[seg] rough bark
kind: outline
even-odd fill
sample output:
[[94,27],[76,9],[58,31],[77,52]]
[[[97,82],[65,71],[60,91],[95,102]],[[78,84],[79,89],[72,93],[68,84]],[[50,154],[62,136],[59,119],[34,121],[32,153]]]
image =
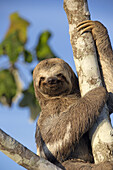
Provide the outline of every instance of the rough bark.
[[[88,9],[87,0],[64,0],[64,9],[67,15],[68,20],[69,24],[69,30],[70,38],[72,46],[75,64],[79,80],[79,84],[82,97],[83,96],[90,90],[96,87],[101,86],[102,86],[102,83],[99,69],[98,65],[96,52],[94,42],[92,36],[90,32],[85,33],[81,36],[79,32],[77,32],[77,26],[81,21],[88,20],[90,19],[90,15]],[[97,121],[91,129],[89,133],[89,135],[91,139],[92,149],[95,162],[96,163],[98,163],[104,161],[109,161],[113,160],[113,142],[112,129],[109,117],[107,106],[105,106]]]
[[22,166],[27,169],[32,170],[59,170],[61,169],[57,167],[48,161],[42,158],[41,158],[31,151],[14,139],[8,135],[0,129],[0,151],[1,151],[6,155],[13,160],[18,164]]

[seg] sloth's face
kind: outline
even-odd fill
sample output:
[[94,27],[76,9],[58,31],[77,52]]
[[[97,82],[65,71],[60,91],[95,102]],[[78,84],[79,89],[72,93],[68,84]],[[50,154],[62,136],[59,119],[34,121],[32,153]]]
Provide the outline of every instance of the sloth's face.
[[56,95],[60,96],[58,95],[69,94],[70,92],[70,85],[68,81],[65,76],[61,73],[55,75],[48,77],[50,76],[45,77],[41,76],[38,83],[38,87],[42,93],[47,94],[50,96],[58,96]]
[[68,69],[67,69],[65,64],[61,63],[49,62],[52,60],[48,60],[50,61],[48,62],[43,61],[41,66],[41,64],[40,63],[40,67],[38,67],[36,71],[35,84],[38,89],[41,93],[52,97],[55,96],[65,95],[70,94],[71,90],[72,90],[71,75],[71,74]]

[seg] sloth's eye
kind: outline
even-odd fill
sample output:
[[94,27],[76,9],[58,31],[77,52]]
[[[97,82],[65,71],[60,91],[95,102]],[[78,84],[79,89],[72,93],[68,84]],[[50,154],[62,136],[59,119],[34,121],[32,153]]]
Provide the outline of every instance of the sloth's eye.
[[41,82],[42,81],[46,80],[45,79],[44,77],[40,77],[39,86],[40,88]]
[[68,83],[67,79],[66,78],[63,74],[59,73],[58,75],[57,73],[57,77],[62,79]]
[[44,77],[40,77],[40,81],[42,81],[46,79]]
[[64,77],[63,74],[59,73],[58,75],[57,73],[57,77]]
[[65,76],[63,74],[59,73],[58,75],[57,73],[57,77],[65,79]]

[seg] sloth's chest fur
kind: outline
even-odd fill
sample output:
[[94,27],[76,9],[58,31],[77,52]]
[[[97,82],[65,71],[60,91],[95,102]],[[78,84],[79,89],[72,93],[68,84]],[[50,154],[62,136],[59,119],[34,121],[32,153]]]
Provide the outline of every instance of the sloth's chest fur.
[[[65,161],[66,159],[77,158],[92,162],[91,161],[91,156],[89,153],[89,146],[88,141],[85,140],[85,137],[82,137],[78,144],[72,144],[71,133],[72,133],[71,122],[65,119],[66,121],[65,123],[59,124],[59,119],[65,120],[61,117],[64,113],[64,116],[66,116],[65,113],[73,104],[78,103],[78,97],[76,98],[65,98],[61,100],[57,99],[47,103],[43,109],[38,121],[39,132],[39,136],[36,137],[41,141],[39,141],[40,145],[40,152],[41,156],[46,158],[51,161],[52,158],[54,163],[55,160],[56,162],[56,158],[61,162]],[[63,134],[61,138],[61,133]],[[72,150],[71,152],[69,151]],[[41,128],[41,132],[40,130]],[[68,146],[67,144],[68,142]]]

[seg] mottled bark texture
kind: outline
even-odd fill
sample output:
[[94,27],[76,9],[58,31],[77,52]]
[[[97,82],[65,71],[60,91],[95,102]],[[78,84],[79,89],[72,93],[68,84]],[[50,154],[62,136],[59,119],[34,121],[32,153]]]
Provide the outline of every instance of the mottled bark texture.
[[[82,96],[92,89],[99,86],[102,86],[102,83],[98,64],[96,51],[94,42],[92,36],[90,32],[87,32],[81,35],[80,34],[77,30],[77,26],[81,21],[88,20],[90,19],[90,15],[88,9],[87,0],[64,0],[64,9],[67,15],[68,20],[69,24],[69,30],[70,38],[72,46],[75,64],[79,80],[79,84],[81,93]],[[105,161],[113,161],[113,142],[112,129],[111,124],[109,119],[109,115],[108,111],[107,106],[105,106],[97,121],[91,129],[89,133],[89,135],[91,139],[92,149],[95,162],[96,163],[102,162]]]
[[48,161],[42,158],[41,158],[31,151],[24,146],[8,135],[0,129],[0,151],[1,151],[6,155],[13,160],[18,164],[29,170],[46,170],[44,169],[49,170],[59,170],[61,169],[57,167]]

